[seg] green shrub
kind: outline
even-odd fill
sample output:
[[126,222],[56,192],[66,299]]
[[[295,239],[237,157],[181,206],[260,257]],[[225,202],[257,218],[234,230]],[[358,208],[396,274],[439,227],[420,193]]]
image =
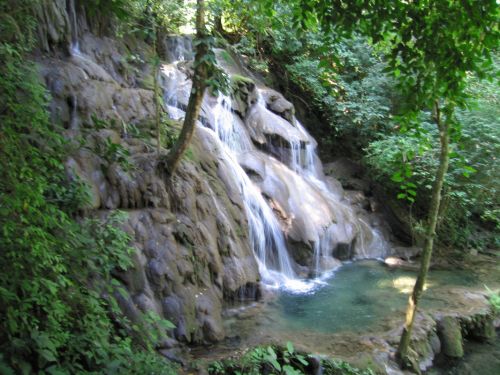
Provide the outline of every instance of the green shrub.
[[[209,373],[215,375],[224,375],[228,374],[241,375],[280,374],[287,375],[300,375],[313,373],[313,367],[311,358],[296,351],[292,343],[288,342],[285,348],[273,346],[268,346],[256,347],[250,350],[241,357],[234,359],[228,359],[210,364],[209,369]],[[325,375],[373,375],[374,373],[370,370],[361,370],[351,366],[346,362],[338,360],[326,359],[320,359],[319,362]]]
[[[500,103],[495,84],[479,80],[471,76],[469,83],[469,89],[472,103],[470,109],[458,111],[457,119],[462,125],[462,133],[454,136],[458,141],[451,155],[449,171],[446,178],[441,210],[443,220],[438,224],[438,238],[443,245],[461,248],[498,248],[500,239],[499,195],[500,168],[496,159],[500,152]],[[436,141],[438,132],[430,122],[429,113],[422,113],[420,117],[422,132],[395,132],[379,140],[371,142],[366,149],[365,161],[371,170],[371,175],[395,196],[416,203],[413,209],[419,219],[425,211],[429,202],[434,174],[437,167],[439,147]]]
[[105,221],[79,217],[79,210],[88,198],[87,190],[77,181],[69,181],[64,168],[69,146],[62,136],[62,129],[49,121],[47,92],[40,83],[34,64],[29,61],[27,54],[32,41],[29,36],[34,25],[30,17],[32,1],[20,1],[13,9],[5,8],[5,2],[0,3],[0,10],[12,16],[12,26],[24,32],[15,38],[1,38],[0,43],[0,124],[0,228],[0,365],[1,373],[37,373],[60,374],[93,373],[173,373],[171,365],[156,355],[151,342],[142,340],[144,348],[140,349],[129,324],[118,308],[112,296],[114,292],[120,290],[120,284],[113,276],[114,270],[124,270],[131,265],[130,237],[117,227],[123,219],[118,215],[110,215]]

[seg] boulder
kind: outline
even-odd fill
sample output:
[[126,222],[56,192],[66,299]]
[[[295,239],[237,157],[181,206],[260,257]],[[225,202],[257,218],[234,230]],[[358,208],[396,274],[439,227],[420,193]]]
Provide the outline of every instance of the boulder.
[[245,77],[237,75],[233,75],[231,78],[231,87],[233,94],[232,109],[239,114],[241,118],[245,118],[249,110],[249,108],[257,102],[258,96],[255,83],[252,79]]
[[267,108],[274,113],[280,116],[289,122],[293,124],[294,122],[294,116],[295,112],[294,107],[292,103],[285,99],[283,95],[276,91],[271,89],[261,89],[260,92],[262,96]]
[[448,357],[453,358],[460,358],[464,356],[463,340],[460,323],[456,318],[450,316],[446,316],[438,321],[438,334],[440,338],[442,349],[442,353]]

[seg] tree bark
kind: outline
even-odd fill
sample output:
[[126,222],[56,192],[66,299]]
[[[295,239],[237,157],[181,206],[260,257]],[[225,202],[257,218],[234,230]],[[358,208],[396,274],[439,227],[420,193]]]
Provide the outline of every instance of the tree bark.
[[156,137],[157,147],[157,157],[160,158],[161,144],[161,107],[159,89],[158,77],[159,73],[159,61],[155,59],[154,73],[153,71],[154,79],[154,94],[155,116]]
[[214,21],[214,28],[216,32],[222,35],[226,34],[225,33],[222,22],[222,16],[219,14],[215,16]]
[[436,100],[434,108],[434,119],[439,131],[440,145],[440,155],[438,168],[433,185],[432,195],[428,218],[428,224],[419,273],[407,306],[405,325],[403,330],[398,349],[398,359],[403,367],[413,368],[418,371],[418,366],[411,357],[410,350],[411,335],[416,312],[424,287],[429,267],[433,249],[433,244],[436,233],[436,228],[439,217],[442,189],[448,167],[449,159],[449,127],[446,119],[442,120],[439,104]]
[[169,175],[174,174],[182,157],[187,149],[194,133],[195,127],[201,108],[204,92],[206,87],[207,71],[207,64],[203,62],[203,58],[207,53],[208,45],[202,40],[206,37],[205,22],[205,5],[204,0],[197,0],[196,27],[196,38],[198,42],[196,49],[194,64],[194,75],[192,81],[192,87],[184,121],[182,129],[178,139],[167,156],[165,166]]

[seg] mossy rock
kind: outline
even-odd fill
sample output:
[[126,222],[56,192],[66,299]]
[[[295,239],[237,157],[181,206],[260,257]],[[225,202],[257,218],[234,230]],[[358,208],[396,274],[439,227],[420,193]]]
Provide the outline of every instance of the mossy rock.
[[469,320],[462,321],[462,326],[465,336],[481,342],[490,341],[496,337],[496,333],[495,328],[493,321],[493,315],[489,314],[479,314],[468,319]]
[[249,107],[257,101],[256,85],[254,81],[250,78],[244,76],[238,75],[231,75],[231,90],[233,94],[234,101],[233,102],[233,109],[243,117],[247,114]]
[[[228,64],[233,65],[237,65],[236,61],[234,59],[231,55],[227,50],[224,50],[220,52],[220,55],[224,61]],[[223,48],[226,46],[220,46]]]
[[448,357],[455,358],[461,358],[464,354],[463,341],[460,323],[456,319],[452,317],[443,317],[438,323],[438,333],[441,341],[442,347],[442,353]]
[[255,85],[255,82],[251,78],[236,74],[235,74],[231,76],[231,84],[239,86]]

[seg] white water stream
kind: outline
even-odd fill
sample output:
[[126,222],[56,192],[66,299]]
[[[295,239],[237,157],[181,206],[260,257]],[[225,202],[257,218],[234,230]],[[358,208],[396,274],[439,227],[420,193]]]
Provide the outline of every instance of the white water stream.
[[[316,142],[296,119],[291,123],[268,110],[259,90],[257,103],[253,104],[246,118],[242,120],[232,111],[231,98],[220,94],[216,99],[206,94],[202,109],[205,125],[197,124],[201,137],[209,137],[219,151],[219,159],[237,185],[244,205],[249,227],[249,236],[263,283],[269,287],[286,289],[290,291],[301,293],[310,291],[323,282],[322,278],[339,264],[333,258],[333,251],[339,243],[352,246],[354,258],[371,258],[383,256],[387,250],[387,246],[381,236],[355,215],[352,208],[333,192],[324,178],[321,162],[316,154]],[[177,61],[162,67],[165,100],[169,114],[174,119],[182,119],[191,84],[184,73],[178,69]],[[288,147],[282,148],[283,160],[279,160],[254,145],[257,125],[264,134],[277,134],[288,140]],[[312,258],[310,273],[314,278],[299,277],[297,273],[305,268],[296,265],[291,255],[287,238],[310,246]],[[182,51],[171,51],[175,57],[183,56]],[[257,179],[250,177],[257,175]]]

